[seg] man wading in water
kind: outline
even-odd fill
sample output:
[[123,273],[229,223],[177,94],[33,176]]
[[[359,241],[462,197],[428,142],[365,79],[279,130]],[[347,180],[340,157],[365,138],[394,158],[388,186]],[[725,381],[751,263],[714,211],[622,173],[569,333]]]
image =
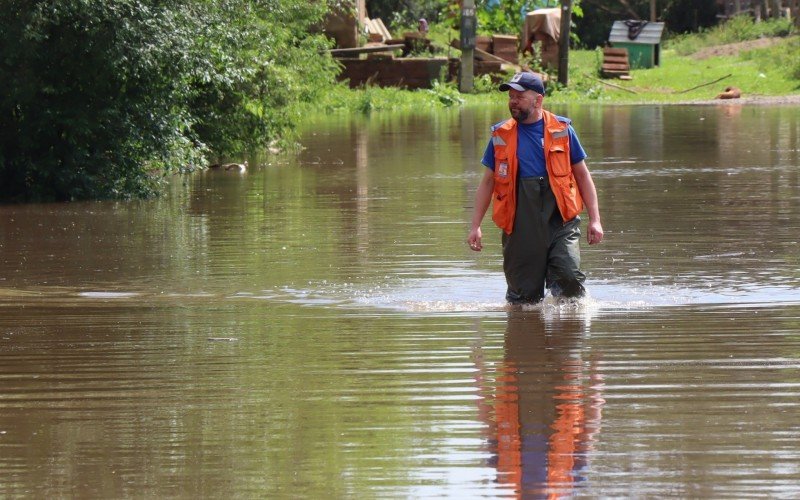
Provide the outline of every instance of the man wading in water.
[[512,304],[536,303],[543,300],[546,286],[554,296],[579,297],[585,294],[584,285],[585,275],[580,269],[580,215],[585,205],[588,213],[587,241],[590,245],[602,242],[603,234],[595,185],[584,160],[587,156],[567,118],[558,116],[543,109],[544,87],[542,80],[534,73],[524,72],[515,75],[510,82],[500,85],[499,91],[508,91],[511,118],[491,127],[492,136],[481,161],[487,168],[476,192],[474,211],[467,241],[473,251],[482,250],[481,223],[491,201],[493,208],[493,220],[502,230],[503,266],[508,287],[506,298]]

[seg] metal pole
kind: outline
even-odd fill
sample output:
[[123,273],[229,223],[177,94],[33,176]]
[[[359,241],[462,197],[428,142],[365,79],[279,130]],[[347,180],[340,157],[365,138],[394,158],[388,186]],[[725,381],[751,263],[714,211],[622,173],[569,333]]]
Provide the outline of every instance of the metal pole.
[[462,52],[459,76],[459,91],[466,93],[472,92],[474,81],[474,52],[476,41],[476,31],[477,25],[475,5],[474,0],[463,0],[462,4],[461,15],[460,46]]

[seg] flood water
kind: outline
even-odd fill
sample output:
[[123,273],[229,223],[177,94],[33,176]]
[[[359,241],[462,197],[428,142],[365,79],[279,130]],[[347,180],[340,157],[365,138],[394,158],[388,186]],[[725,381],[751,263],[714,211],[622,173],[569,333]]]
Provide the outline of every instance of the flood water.
[[150,201],[0,206],[0,497],[159,498],[422,498],[533,498],[548,495],[587,497],[800,497],[800,108],[736,106],[580,106],[552,108],[574,119],[599,191],[606,241],[582,250],[590,297],[577,305],[548,302],[524,311],[505,307],[499,230],[484,221],[485,251],[473,254],[464,243],[489,125],[506,117],[503,107],[352,117],[320,117],[303,130],[304,151],[295,156],[264,159],[245,174],[214,171],[176,180],[167,197]]

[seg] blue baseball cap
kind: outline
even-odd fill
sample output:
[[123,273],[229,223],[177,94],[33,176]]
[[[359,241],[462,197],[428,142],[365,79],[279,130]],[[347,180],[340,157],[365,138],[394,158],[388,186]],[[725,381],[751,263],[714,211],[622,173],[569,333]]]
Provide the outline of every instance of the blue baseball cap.
[[510,81],[499,86],[499,90],[504,92],[510,89],[514,89],[518,91],[532,90],[540,94],[544,95],[545,91],[543,82],[541,78],[532,72],[521,72],[515,74]]

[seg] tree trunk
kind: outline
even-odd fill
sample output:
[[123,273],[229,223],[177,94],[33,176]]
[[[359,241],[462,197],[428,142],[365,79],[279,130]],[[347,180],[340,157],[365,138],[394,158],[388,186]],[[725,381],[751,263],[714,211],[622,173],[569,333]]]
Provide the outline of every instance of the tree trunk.
[[792,15],[794,23],[796,27],[800,28],[800,0],[794,0],[793,3]]
[[657,9],[656,5],[657,1],[655,0],[650,0],[650,21],[653,22],[657,21],[657,15],[656,13]]
[[781,0],[772,0],[771,13],[771,17],[774,19],[778,19],[780,18],[782,13],[781,10]]
[[571,24],[572,0],[561,0],[561,18],[560,27],[559,50],[559,56],[558,79],[559,83],[564,86],[568,86],[569,54],[569,44]]
[[[741,0],[734,0],[734,9],[733,16],[738,15],[741,11]],[[726,4],[726,11],[728,7],[727,1]]]

